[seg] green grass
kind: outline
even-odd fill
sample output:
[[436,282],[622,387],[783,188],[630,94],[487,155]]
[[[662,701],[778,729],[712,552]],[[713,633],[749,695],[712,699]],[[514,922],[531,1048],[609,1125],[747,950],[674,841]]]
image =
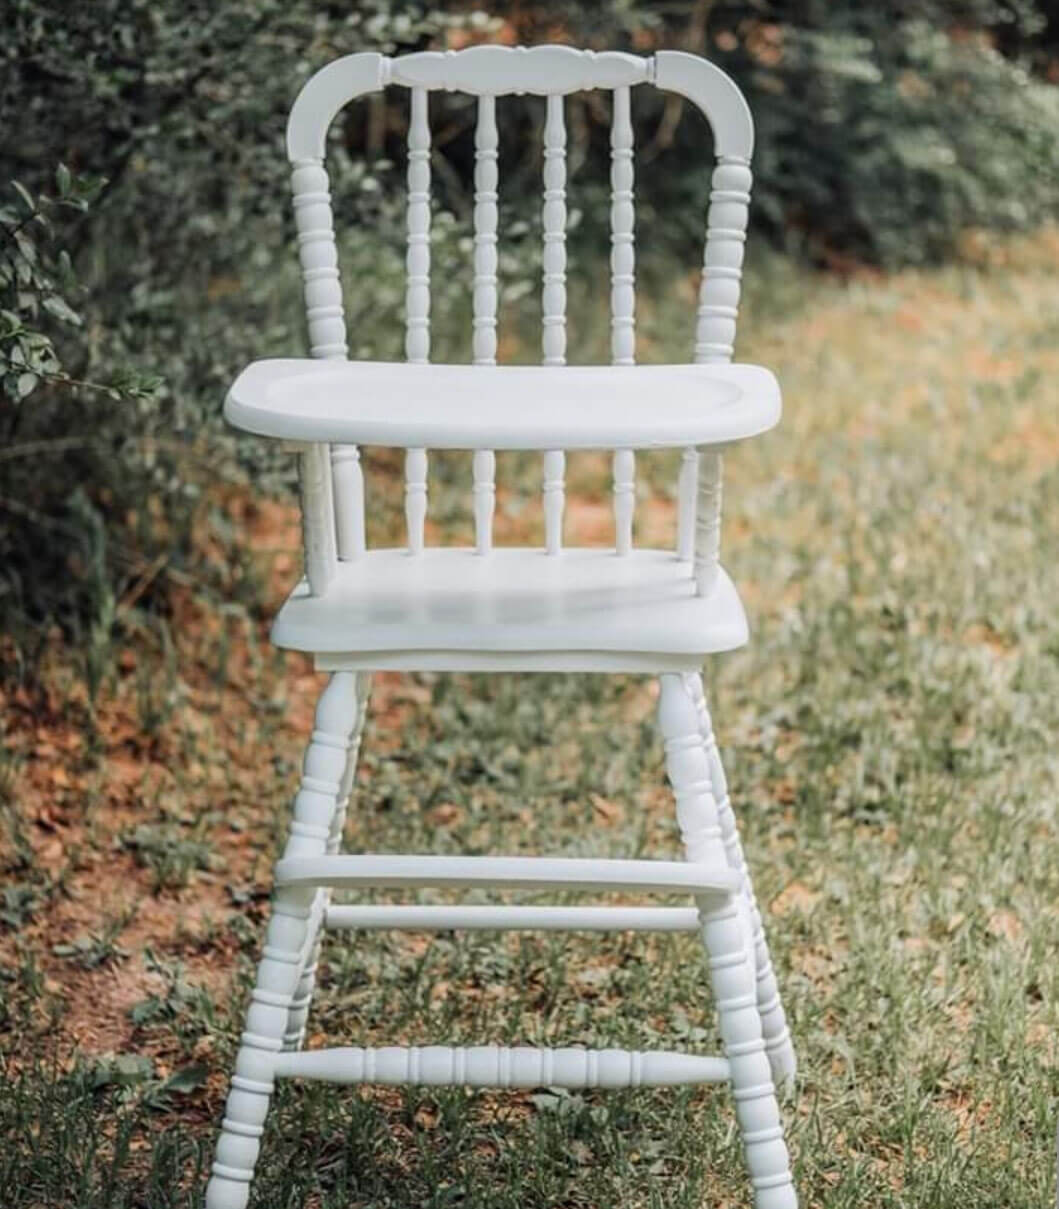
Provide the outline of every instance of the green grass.
[[[1059,421],[1052,384],[1059,366],[1059,280],[1037,265],[1055,261],[1053,237],[1013,247],[997,264],[834,284],[766,266],[753,278],[740,356],[774,366],[786,391],[782,428],[728,457],[724,560],[745,595],[754,635],[748,649],[709,664],[707,686],[801,1062],[800,1086],[785,1108],[803,1204],[831,1209],[1030,1209],[1054,1199],[1053,1146],[1059,1028],[1059,758]],[[278,844],[314,682],[301,663],[270,656],[257,628],[236,617],[182,639],[171,691],[142,702],[151,660],[171,668],[170,653],[142,651],[136,675],[111,688],[123,736],[69,758],[85,775],[54,795],[82,839],[75,858],[50,857],[20,789],[29,773],[14,749],[3,779],[12,839],[0,990],[0,1033],[9,1039],[0,1106],[0,1186],[9,1209],[154,1209],[198,1205],[263,917],[268,864]],[[736,1206],[750,1203],[725,1091],[480,1095],[283,1086],[268,1126],[254,1206],[285,1206]],[[673,854],[678,847],[653,724],[653,686],[634,678],[437,676],[379,678],[347,835],[352,846],[370,850]],[[715,1047],[716,1033],[699,951],[692,937],[366,936],[329,939],[310,1042],[433,1041]],[[641,315],[649,359],[680,358],[686,349],[688,281],[679,280],[666,303]],[[466,460],[438,458],[431,510],[446,535],[468,532]],[[672,458],[642,458],[640,515],[654,534],[672,524]],[[523,458],[500,501],[504,532],[536,534],[534,510],[519,506],[538,469]],[[387,460],[372,457],[369,487],[377,529],[393,527],[398,500]],[[570,458],[572,508],[606,492],[603,460]],[[92,885],[110,877],[99,918],[53,950]],[[599,353],[605,318],[598,310],[574,342],[579,360]],[[78,695],[58,658],[59,722],[78,718]]]

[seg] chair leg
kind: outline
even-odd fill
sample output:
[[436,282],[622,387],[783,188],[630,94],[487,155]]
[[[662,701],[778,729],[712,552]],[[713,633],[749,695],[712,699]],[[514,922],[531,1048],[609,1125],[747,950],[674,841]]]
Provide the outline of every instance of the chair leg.
[[[330,888],[319,890],[313,903],[310,919],[310,942],[307,956],[290,1009],[283,1047],[285,1051],[301,1049],[304,1039],[309,1010],[314,992],[325,915],[332,896]],[[370,677],[367,673],[355,676],[354,688],[356,719],[349,746],[339,794],[331,823],[327,846],[328,855],[337,853],[340,849],[346,814],[353,785],[370,690]]]
[[[242,1037],[205,1200],[206,1209],[245,1209],[272,1092],[274,1056],[283,1048],[292,1004],[313,939],[310,931],[317,893],[312,887],[282,887],[274,895],[271,918]],[[348,751],[359,715],[353,674],[335,673],[324,690],[316,707],[315,726],[305,757],[284,856],[317,856],[325,854],[338,810],[348,763]]]
[[730,866],[740,874],[747,903],[756,967],[758,1009],[762,1019],[763,1031],[774,1080],[778,1087],[785,1088],[793,1084],[797,1068],[796,1057],[766,939],[761,917],[730,801],[726,778],[700,676],[689,676],[687,681],[698,711],[700,728],[709,761],[712,792],[717,806],[722,836]]
[[[798,1209],[781,1119],[757,1003],[755,970],[739,900],[733,897],[719,903],[708,898],[700,901],[700,918],[724,1047],[729,1061],[735,1107],[754,1195],[754,1209]],[[711,787],[710,766],[700,730],[700,717],[691,678],[672,673],[662,675],[658,722],[665,744],[667,773],[676,799],[678,819],[687,859],[718,867],[728,867],[720,820]]]

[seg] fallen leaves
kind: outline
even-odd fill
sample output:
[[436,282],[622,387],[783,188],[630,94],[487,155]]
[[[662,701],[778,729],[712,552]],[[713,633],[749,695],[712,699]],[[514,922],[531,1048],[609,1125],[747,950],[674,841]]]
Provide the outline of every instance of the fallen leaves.
[[1024,930],[1021,922],[1016,914],[1012,910],[1006,909],[1000,909],[992,913],[987,922],[987,932],[995,938],[1004,940],[1010,943],[1016,943],[1022,939]]
[[821,892],[812,889],[802,881],[792,881],[773,899],[769,906],[770,913],[775,916],[782,917],[795,912],[808,914],[821,898]]

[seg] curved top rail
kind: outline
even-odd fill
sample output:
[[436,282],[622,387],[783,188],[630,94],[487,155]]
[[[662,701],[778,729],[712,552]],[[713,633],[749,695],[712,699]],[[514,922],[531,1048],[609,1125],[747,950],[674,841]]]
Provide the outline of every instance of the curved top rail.
[[551,44],[528,48],[496,45],[481,45],[458,51],[416,53],[391,60],[389,81],[401,85],[496,96],[513,94],[556,95],[598,88],[613,88],[645,82],[650,78],[652,60],[619,52],[596,52]]
[[610,89],[653,81],[659,88],[686,96],[703,112],[712,128],[717,155],[749,160],[753,149],[753,121],[742,93],[728,75],[706,59],[685,52],[659,51],[652,59],[618,52],[596,52],[557,45],[543,45],[530,48],[483,45],[457,51],[416,53],[392,59],[377,53],[360,53],[339,58],[313,75],[304,85],[292,107],[287,128],[287,151],[292,162],[324,158],[326,132],[342,107],[358,96],[377,91],[389,84],[498,96],[519,93],[552,95],[597,88]]
[[390,60],[378,53],[369,52],[350,55],[335,60],[317,72],[303,85],[290,111],[286,136],[288,159],[293,162],[324,159],[326,134],[337,113],[349,102],[359,96],[380,90],[385,85]]
[[718,157],[751,160],[754,142],[753,119],[748,105],[741,91],[730,76],[711,62],[697,55],[673,51],[658,51],[653,60],[654,69],[653,80],[657,87],[680,94],[693,101],[707,118],[714,136],[715,153]]

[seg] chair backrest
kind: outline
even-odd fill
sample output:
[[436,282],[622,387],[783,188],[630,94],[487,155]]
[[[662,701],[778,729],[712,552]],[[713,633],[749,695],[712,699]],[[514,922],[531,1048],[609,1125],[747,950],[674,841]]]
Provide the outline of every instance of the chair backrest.
[[[705,59],[681,52],[660,52],[649,58],[547,45],[528,49],[490,46],[389,58],[376,53],[354,54],[331,63],[306,82],[291,111],[286,134],[312,356],[344,359],[348,352],[328,177],[324,165],[326,132],[340,109],[354,98],[396,85],[409,90],[405,351],[409,362],[427,362],[430,354],[430,91],[458,91],[478,97],[475,139],[471,347],[475,364],[495,365],[497,344],[498,136],[496,98],[516,93],[545,97],[542,195],[542,362],[552,366],[566,363],[566,140],[563,98],[574,91],[600,89],[612,92],[611,161],[611,360],[621,366],[635,361],[634,151],[629,89],[642,83],[685,96],[703,112],[713,132],[715,155],[693,355],[696,363],[729,362],[733,351],[751,182],[752,120],[742,94],[727,75]],[[303,458],[304,488],[335,514],[332,533],[317,523],[313,533],[307,507],[307,552],[312,590],[326,585],[328,558],[356,559],[364,550],[363,482],[356,448],[316,448]],[[677,552],[701,566],[711,547],[714,563],[719,528],[720,456],[686,450],[680,474]],[[409,550],[422,551],[427,499],[427,451],[409,450],[406,457],[405,510]],[[615,545],[620,555],[631,550],[635,475],[633,450],[617,450],[613,465]],[[487,553],[492,543],[495,459],[488,450],[474,454],[472,498],[478,550]],[[547,550],[557,552],[561,546],[564,499],[564,453],[544,451],[543,496]]]

